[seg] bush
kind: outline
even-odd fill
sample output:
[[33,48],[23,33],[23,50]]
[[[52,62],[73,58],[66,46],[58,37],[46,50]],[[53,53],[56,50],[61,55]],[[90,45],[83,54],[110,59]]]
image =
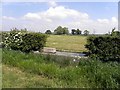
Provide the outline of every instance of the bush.
[[22,39],[22,35],[24,35],[24,33],[20,31],[16,30],[13,30],[9,32],[3,32],[2,35],[2,42],[3,40],[2,45],[3,47],[10,48],[16,50],[20,49],[20,46],[23,40]]
[[87,41],[87,42],[86,48],[89,50],[90,56],[93,56],[101,60],[106,61],[119,61],[120,59],[120,37],[110,36],[90,36]]
[[46,35],[38,33],[30,33],[26,31],[27,32],[24,32],[20,30],[13,30],[9,32],[6,32],[2,33],[2,41],[3,39],[2,45],[3,47],[15,50],[20,50],[24,52],[28,52],[27,53],[31,51],[41,50],[45,44],[46,42],[46,37],[47,39]]
[[21,44],[21,48],[22,46],[21,51],[26,52],[35,51],[39,50],[40,51],[44,46],[46,42],[46,37],[47,39],[46,35],[37,33],[29,33],[25,34],[22,38],[23,42]]

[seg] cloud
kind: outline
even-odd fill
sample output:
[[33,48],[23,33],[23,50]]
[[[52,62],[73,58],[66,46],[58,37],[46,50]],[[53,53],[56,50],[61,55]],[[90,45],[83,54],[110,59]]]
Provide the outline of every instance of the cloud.
[[17,20],[13,17],[3,16],[2,19],[5,20]]
[[51,1],[50,1],[47,3],[51,6],[49,7],[56,7],[57,5],[57,3],[53,0]]
[[57,21],[58,22],[64,20],[70,19],[71,20],[75,20],[73,21],[77,20],[75,21],[80,20],[84,20],[89,18],[89,15],[86,13],[82,13],[76,10],[63,7],[64,6],[59,6],[55,7],[51,7],[47,10],[42,12],[32,13],[26,13],[28,14],[24,15],[24,18],[28,19],[32,20],[31,19],[35,20],[35,19],[39,20],[37,19],[42,19],[44,21],[52,22],[53,21]]
[[117,23],[118,21],[116,17],[112,17],[111,20],[105,19],[97,19],[98,22],[103,23]]
[[[36,31],[44,32],[48,29],[51,29],[49,30],[54,31],[56,27],[60,25],[63,26],[70,28],[68,29],[70,30],[74,28],[76,29],[78,28],[82,30],[83,32],[86,28],[87,29],[92,33],[95,31],[97,33],[106,33],[111,30],[112,30],[113,27],[118,27],[118,21],[116,17],[114,17],[114,16],[109,19],[105,18],[101,19],[101,18],[94,20],[92,19],[88,13],[77,11],[77,10],[62,6],[57,5],[54,1],[50,1],[52,2],[49,2],[50,7],[47,10],[39,12],[34,12],[36,13],[29,12],[25,14],[22,18],[18,20],[14,23],[13,23],[14,25],[9,24],[12,26],[15,26],[23,28],[27,28],[31,30]],[[15,18],[11,17],[4,16],[4,19],[9,20],[15,20],[13,19]],[[5,26],[9,27],[7,25]],[[5,22],[7,23],[7,21]]]
[[112,17],[112,22],[116,22],[114,23],[118,22],[117,18],[116,17]]
[[41,16],[36,13],[27,13],[26,16],[25,14],[23,18],[26,19],[34,20],[35,19],[41,19]]
[[109,20],[107,19],[98,19],[96,20],[100,23],[109,23]]

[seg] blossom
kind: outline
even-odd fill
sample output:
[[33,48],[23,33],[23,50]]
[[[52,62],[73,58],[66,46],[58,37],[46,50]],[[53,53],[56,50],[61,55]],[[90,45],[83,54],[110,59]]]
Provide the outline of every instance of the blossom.
[[77,60],[73,59],[74,62]]

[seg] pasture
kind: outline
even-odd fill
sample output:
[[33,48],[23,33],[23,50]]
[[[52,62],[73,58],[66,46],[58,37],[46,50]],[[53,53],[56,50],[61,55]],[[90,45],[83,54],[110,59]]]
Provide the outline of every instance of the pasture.
[[79,36],[65,35],[49,35],[49,37],[47,39],[46,47],[50,47],[55,48],[59,51],[63,51],[76,52],[81,52],[86,51],[86,49],[84,45],[85,45],[87,40],[87,36]]

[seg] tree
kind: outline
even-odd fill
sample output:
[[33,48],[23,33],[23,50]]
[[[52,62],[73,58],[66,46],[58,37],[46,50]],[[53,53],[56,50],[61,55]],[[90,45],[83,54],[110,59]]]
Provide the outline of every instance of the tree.
[[63,29],[61,26],[58,26],[54,31],[55,34],[60,35],[65,34],[69,34],[68,28],[64,27]]
[[80,35],[81,33],[81,32],[78,28],[77,30],[73,29],[72,28],[71,33],[74,35]]
[[71,32],[74,36],[76,34],[76,30],[74,29],[72,29]]
[[68,28],[64,27],[63,30],[63,34],[69,34],[69,32]]
[[114,32],[116,28],[114,27],[112,30],[112,34]]
[[46,30],[45,34],[52,34],[52,32],[50,30]]
[[115,31],[111,33],[111,36],[120,36],[120,32],[119,31]]
[[59,35],[63,34],[62,29],[61,25],[60,27],[59,25],[54,31],[55,34]]
[[77,36],[78,35],[82,34],[81,33],[81,32],[78,28],[76,31]]
[[84,35],[88,35],[89,33],[88,29],[87,31],[86,29],[84,32]]
[[116,28],[115,27],[112,29],[111,36],[120,36],[120,32],[119,31],[115,31]]

